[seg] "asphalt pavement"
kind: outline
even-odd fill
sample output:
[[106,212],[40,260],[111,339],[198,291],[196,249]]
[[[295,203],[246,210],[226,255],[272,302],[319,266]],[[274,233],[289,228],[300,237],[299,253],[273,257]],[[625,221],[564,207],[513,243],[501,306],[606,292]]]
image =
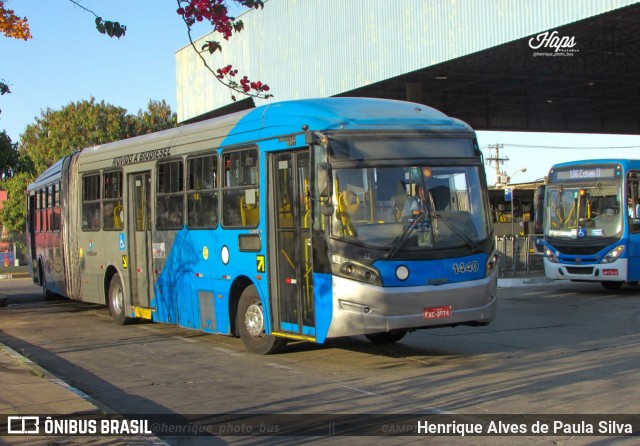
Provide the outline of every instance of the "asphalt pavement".
[[[73,387],[18,352],[0,342],[0,414],[13,416],[37,414],[79,416],[104,415],[118,415],[80,390]],[[6,417],[0,417],[0,444],[18,445],[82,443],[82,437],[75,436],[69,437],[60,436],[8,435],[8,428],[15,430],[17,426],[6,426]],[[539,270],[529,275],[503,278],[498,279],[499,287],[541,286],[548,282]],[[100,443],[107,444],[161,445],[166,443],[156,437],[150,436],[125,436],[121,437],[100,437]],[[0,269],[0,279],[10,280],[15,278],[28,277],[28,270],[25,266]],[[11,303],[9,298],[2,293],[0,284],[0,308]],[[96,437],[91,437],[90,444],[96,444]]]

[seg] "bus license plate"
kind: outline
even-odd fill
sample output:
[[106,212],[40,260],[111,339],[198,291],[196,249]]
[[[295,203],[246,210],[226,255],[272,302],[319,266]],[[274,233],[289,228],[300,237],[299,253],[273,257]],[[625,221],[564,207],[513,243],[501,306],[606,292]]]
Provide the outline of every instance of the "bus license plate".
[[423,313],[425,319],[432,319],[447,318],[451,316],[451,306],[439,306],[437,307],[433,307],[425,308]]

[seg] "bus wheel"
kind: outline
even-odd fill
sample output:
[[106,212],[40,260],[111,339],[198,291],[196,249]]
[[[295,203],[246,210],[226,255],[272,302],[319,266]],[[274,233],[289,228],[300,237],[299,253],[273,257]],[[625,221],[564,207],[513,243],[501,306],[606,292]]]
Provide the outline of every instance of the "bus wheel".
[[53,300],[55,299],[55,295],[51,292],[48,290],[45,279],[43,268],[41,262],[39,265],[39,278],[42,290],[42,292],[45,298],[45,300]]
[[124,325],[130,322],[131,318],[127,317],[125,311],[125,297],[123,288],[119,277],[117,274],[112,277],[109,288],[108,295],[108,299],[109,309],[113,320],[119,325]]
[[373,333],[365,335],[368,340],[375,344],[385,344],[394,343],[402,339],[407,334],[407,330],[392,330],[388,332]]
[[618,290],[622,287],[623,283],[624,282],[618,281],[603,281],[601,283],[604,288],[608,290]]
[[270,335],[265,335],[265,317],[262,305],[255,286],[249,286],[243,292],[239,301],[237,317],[237,326],[242,340],[248,350],[254,353],[263,355],[275,353],[282,351],[287,343],[285,339]]

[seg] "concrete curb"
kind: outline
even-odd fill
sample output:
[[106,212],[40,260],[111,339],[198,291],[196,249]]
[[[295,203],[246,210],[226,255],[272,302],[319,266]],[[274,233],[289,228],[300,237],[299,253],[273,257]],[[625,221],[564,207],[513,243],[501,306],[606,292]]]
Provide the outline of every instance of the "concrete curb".
[[30,277],[28,273],[23,273],[20,272],[16,273],[0,274],[0,280],[5,279],[27,278]]
[[512,278],[498,278],[498,288],[526,287],[544,286],[552,284],[556,285],[563,284],[567,284],[571,282],[568,280],[557,280],[549,279],[545,277],[516,277]]
[[[14,350],[0,341],[0,352],[5,352],[15,363],[23,366],[26,373],[30,373],[49,382],[52,385],[60,387],[66,391],[85,401],[94,410],[79,412],[75,414],[90,415],[95,414],[116,415],[120,414],[78,389],[59,378],[25,356]],[[144,445],[148,444],[162,446],[170,446],[168,443],[156,436],[152,435],[141,436],[133,435],[122,437],[117,436],[111,437],[99,437],[106,440],[106,444],[135,444]],[[78,436],[68,437],[54,435],[48,437],[32,437],[38,445],[43,438],[48,442],[45,444],[73,444],[77,442],[84,442],[83,438]],[[27,392],[30,386],[23,386]]]
[[97,413],[116,415],[117,413],[80,390],[72,386],[43,368],[36,363],[1,342],[0,343],[0,350],[5,352],[17,362],[25,366],[31,373],[67,390],[94,406]]

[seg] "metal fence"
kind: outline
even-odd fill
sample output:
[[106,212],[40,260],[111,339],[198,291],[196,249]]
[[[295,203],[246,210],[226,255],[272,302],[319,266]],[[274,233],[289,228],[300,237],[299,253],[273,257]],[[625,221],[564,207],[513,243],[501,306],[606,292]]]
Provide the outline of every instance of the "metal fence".
[[496,245],[499,257],[498,266],[499,277],[512,277],[518,275],[528,275],[534,273],[543,273],[544,269],[543,262],[543,253],[541,248],[536,242],[537,235],[517,236],[509,235],[495,236]]

